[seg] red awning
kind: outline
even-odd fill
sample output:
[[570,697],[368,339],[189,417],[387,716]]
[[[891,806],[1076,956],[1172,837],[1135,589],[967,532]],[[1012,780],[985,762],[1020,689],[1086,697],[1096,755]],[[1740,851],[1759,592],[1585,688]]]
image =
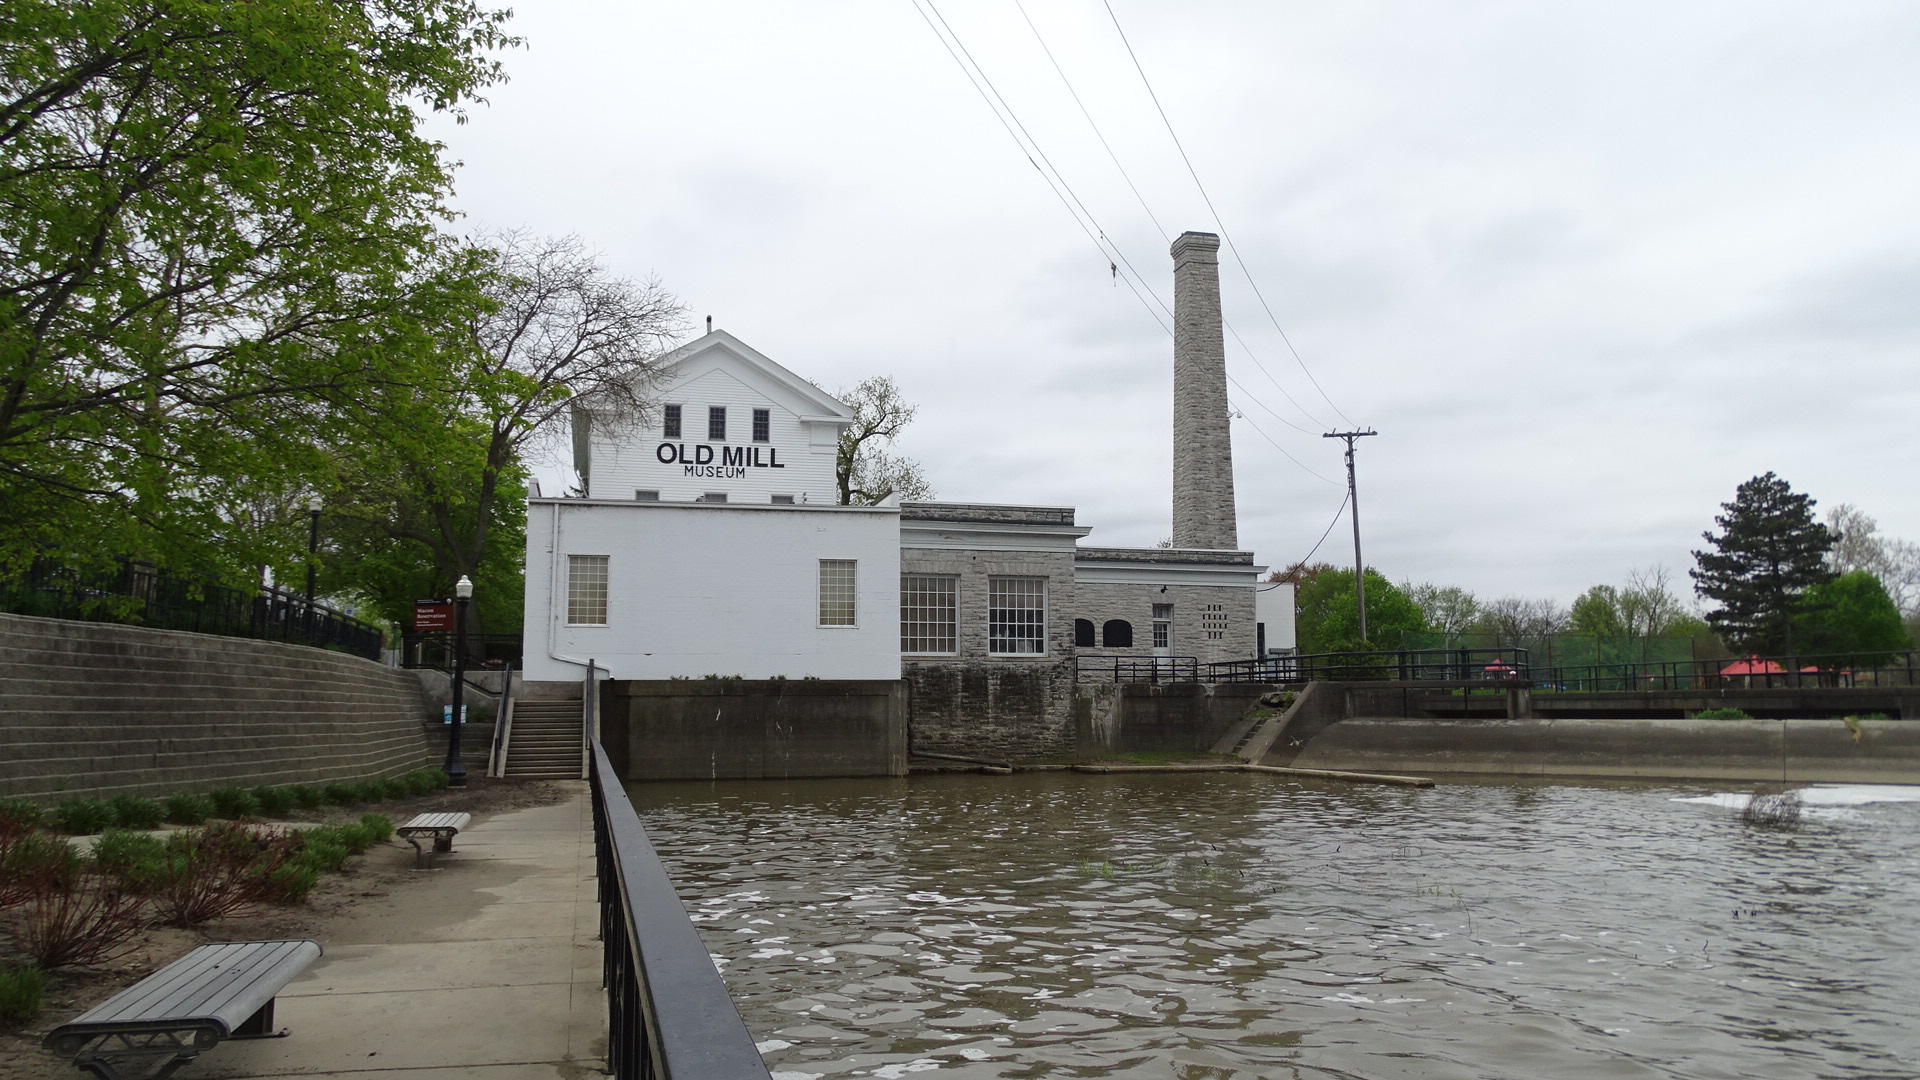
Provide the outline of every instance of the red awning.
[[1763,660],[1756,655],[1752,655],[1746,658],[1734,661],[1722,669],[1721,674],[1726,676],[1784,673],[1785,669],[1771,660]]

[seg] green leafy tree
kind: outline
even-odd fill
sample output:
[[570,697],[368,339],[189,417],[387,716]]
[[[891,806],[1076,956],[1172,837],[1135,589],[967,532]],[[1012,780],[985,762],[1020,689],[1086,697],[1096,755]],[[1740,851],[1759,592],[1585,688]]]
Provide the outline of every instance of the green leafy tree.
[[1812,498],[1792,491],[1788,483],[1769,472],[1739,485],[1734,500],[1723,505],[1724,513],[1714,518],[1722,531],[1702,533],[1714,550],[1694,551],[1697,567],[1690,571],[1697,594],[1720,605],[1706,614],[1709,625],[1737,650],[1765,654],[1790,654],[1795,648],[1793,629],[1796,618],[1806,607],[1805,592],[1834,578],[1825,561],[1836,537],[1814,518]]
[[234,502],[281,497],[315,461],[305,437],[328,420],[326,403],[392,379],[383,345],[418,313],[408,276],[434,245],[451,179],[439,145],[419,132],[428,111],[455,112],[501,75],[488,51],[513,43],[502,29],[508,15],[459,0],[240,0],[206,5],[155,0],[0,0],[0,559],[94,550],[240,564],[287,556],[285,530],[272,530],[265,551],[238,550],[256,536]]
[[905,500],[933,498],[934,493],[919,462],[891,451],[899,434],[914,417],[918,407],[905,402],[897,385],[889,376],[875,376],[835,395],[855,410],[854,423],[840,435],[836,463],[838,498],[840,505],[874,505],[894,494]]
[[1417,584],[1405,583],[1400,588],[1420,608],[1432,631],[1448,635],[1455,635],[1466,632],[1481,615],[1480,603],[1473,593],[1456,586],[1441,586],[1428,582]]
[[1669,587],[1670,574],[1664,566],[1631,570],[1625,586],[1596,585],[1575,600],[1570,612],[1570,628],[1573,633],[1599,637],[1639,638],[1693,636],[1706,630],[1705,624],[1691,613]]
[[1913,647],[1913,639],[1902,623],[1901,614],[1877,576],[1867,570],[1856,570],[1809,588],[1804,597],[1805,609],[1796,638],[1802,653],[1835,657],[1834,663],[1855,666],[1868,666],[1888,662],[1892,657]]
[[1306,570],[1296,588],[1297,632],[1301,652],[1312,653],[1399,648],[1403,632],[1431,629],[1422,610],[1399,588],[1371,567],[1366,570],[1366,601],[1368,640],[1359,638],[1354,572],[1323,565],[1324,569]]

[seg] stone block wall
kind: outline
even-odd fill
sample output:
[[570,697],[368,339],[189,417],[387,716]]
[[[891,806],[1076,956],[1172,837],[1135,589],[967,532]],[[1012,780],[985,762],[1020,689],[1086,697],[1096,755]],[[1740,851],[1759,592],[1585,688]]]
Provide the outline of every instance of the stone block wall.
[[[1059,660],[1073,656],[1073,623],[1075,604],[1074,564],[1071,552],[1034,551],[1030,552],[908,548],[901,552],[901,573],[950,575],[957,578],[957,658],[989,658],[989,579],[995,577],[1025,577],[1046,579],[1046,655],[1038,657],[1003,658],[1014,664]],[[903,668],[929,661],[924,657],[911,655],[903,657]]]
[[359,658],[304,646],[127,626],[0,614],[0,796],[22,796],[48,803],[73,795],[107,797],[126,793],[153,797],[225,786],[323,782],[395,775],[441,761],[422,724],[432,708],[415,674]]
[[[1077,649],[1084,662],[1097,665],[1102,659],[1117,657],[1148,657],[1153,655],[1152,610],[1155,604],[1173,605],[1172,655],[1196,657],[1202,664],[1251,659],[1256,649],[1255,592],[1250,588],[1234,586],[1174,586],[1163,592],[1159,586],[1144,584],[1100,584],[1076,583],[1073,616],[1093,622],[1096,646]],[[1131,648],[1108,647],[1099,644],[1105,623],[1117,619],[1128,621],[1134,629]]]
[[903,664],[903,673],[910,690],[910,715],[914,750],[1011,760],[1071,756],[1077,747],[1074,704],[1075,674],[1072,660],[982,660],[920,661]]
[[629,780],[741,779],[906,775],[907,770],[906,689],[899,681],[718,679],[714,680],[613,680],[606,682],[601,701],[601,741],[618,773]]

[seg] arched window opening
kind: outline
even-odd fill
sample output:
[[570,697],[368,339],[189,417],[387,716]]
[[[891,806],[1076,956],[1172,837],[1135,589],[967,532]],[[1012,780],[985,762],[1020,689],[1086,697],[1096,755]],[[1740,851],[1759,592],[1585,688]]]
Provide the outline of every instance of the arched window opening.
[[1095,643],[1095,636],[1094,625],[1090,620],[1082,619],[1074,620],[1075,643],[1076,647],[1093,647]]
[[1102,643],[1104,647],[1133,647],[1133,632],[1131,624],[1124,620],[1110,620],[1104,624],[1102,635]]

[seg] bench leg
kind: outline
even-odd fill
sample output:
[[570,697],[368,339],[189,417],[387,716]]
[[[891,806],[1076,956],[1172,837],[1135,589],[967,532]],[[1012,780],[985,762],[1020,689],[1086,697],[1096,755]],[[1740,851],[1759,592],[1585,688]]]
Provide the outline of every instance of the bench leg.
[[253,1039],[286,1037],[290,1032],[286,1029],[274,1030],[275,999],[269,999],[264,1005],[245,1021],[233,1030],[229,1037],[233,1039]]
[[73,1065],[103,1080],[163,1080],[196,1058],[201,1051],[217,1043],[217,1035],[210,1032],[164,1031],[110,1035],[94,1039],[71,1060]]

